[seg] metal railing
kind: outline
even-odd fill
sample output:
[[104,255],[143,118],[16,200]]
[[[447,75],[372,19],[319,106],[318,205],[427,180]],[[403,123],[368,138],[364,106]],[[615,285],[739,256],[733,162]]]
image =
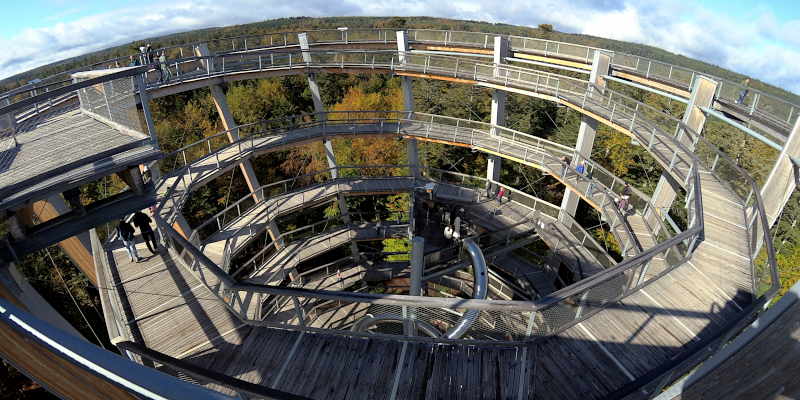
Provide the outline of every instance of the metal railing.
[[[688,259],[702,230],[702,207],[699,196],[694,196],[691,208],[701,212],[694,212],[695,217],[688,229],[669,240],[628,259],[616,266],[555,294],[553,298],[543,299],[544,304],[538,304],[534,311],[529,312],[531,330],[535,326],[537,331],[527,330],[519,326],[513,337],[521,332],[541,334],[551,334],[565,329],[576,321],[590,314],[594,310],[589,306],[572,306],[592,299],[591,304],[603,304],[633,292],[651,279],[655,279]],[[276,295],[272,288],[266,288],[255,286],[234,290],[235,294],[220,292],[219,297],[228,299],[228,304],[246,319],[254,313],[246,300],[254,298],[254,293]],[[449,137],[454,130],[453,138],[471,137],[471,143],[476,143],[488,136],[485,131],[478,137],[473,128],[447,127],[445,135]],[[649,262],[656,257],[663,263],[667,264],[662,273],[646,280],[642,278],[646,273]],[[207,268],[210,276],[227,273],[216,266],[212,267],[205,264],[206,257],[202,255],[194,258],[192,268]],[[698,188],[700,183],[696,167],[683,173],[691,185]],[[346,301],[346,295],[339,294],[330,296],[339,301]],[[520,320],[518,314],[502,316],[507,320]],[[302,296],[326,298],[328,293],[316,293],[312,296]],[[420,135],[430,135],[434,130],[424,129]],[[384,122],[378,126],[400,129]],[[499,136],[491,140],[500,141],[510,141]],[[451,311],[467,307],[457,307],[451,304]],[[358,121],[368,121],[361,113]],[[459,136],[459,129],[464,129],[466,133]],[[236,284],[226,278],[230,283],[229,288]],[[528,150],[530,154],[542,152]],[[222,289],[226,284],[214,286]],[[253,139],[243,138],[243,143]],[[377,119],[372,119],[369,123],[375,123]],[[350,298],[349,302],[360,302]],[[595,310],[599,310],[603,306],[597,306]],[[165,225],[164,230],[172,229]],[[231,147],[241,145],[232,143]],[[687,247],[684,242],[691,243]],[[180,242],[182,238],[174,240]],[[506,311],[497,311],[502,314]]]
[[[0,325],[4,326],[4,330],[9,330],[7,341],[13,343],[16,335],[22,336],[32,351],[42,351],[49,355],[51,362],[58,362],[61,366],[60,379],[64,379],[71,371],[80,383],[74,382],[74,386],[70,389],[73,394],[83,390],[91,390],[104,381],[117,389],[116,394],[127,392],[129,396],[151,399],[166,399],[183,397],[228,400],[234,398],[215,391],[192,384],[124,359],[85,340],[55,328],[50,324],[20,309],[5,299],[0,297]],[[7,360],[13,365],[27,365],[30,360],[15,359],[13,355],[17,355],[21,352],[11,352],[12,356]],[[34,372],[40,379],[47,376],[42,368]],[[77,371],[83,371],[83,376]],[[109,389],[108,396],[112,395]],[[47,383],[47,378],[42,383]]]
[[110,71],[105,74],[93,74],[80,79],[73,83],[70,79],[69,84],[59,85],[46,90],[30,89],[22,93],[18,93],[21,97],[13,99],[8,98],[0,99],[0,138],[6,137],[11,138],[16,142],[17,128],[28,120],[49,112],[77,97],[81,99],[80,108],[87,114],[140,137],[145,135],[139,121],[134,99],[136,85],[135,81],[140,77],[145,68],[133,68],[117,71]]
[[[627,132],[652,153],[656,159],[678,182],[687,187],[688,195],[689,229],[673,237],[670,242],[680,237],[674,254],[661,254],[660,259],[666,259],[688,254],[699,240],[702,223],[702,209],[699,205],[699,185],[697,160],[684,142],[693,142],[679,121],[651,107],[610,90],[596,88],[586,82],[517,67],[498,66],[454,57],[412,55],[404,64],[395,64],[396,52],[312,52],[312,62],[293,67],[292,54],[281,55],[289,58],[280,65],[271,63],[270,68],[344,67],[385,68],[396,71],[410,71],[471,79],[475,81],[496,82],[505,86],[514,87],[553,97],[572,107],[603,118],[613,127]],[[478,138],[456,126],[451,133],[443,134],[433,130],[411,133],[408,129],[402,130],[402,135],[434,137],[433,133],[448,140],[498,152],[525,160],[529,154],[541,155],[541,149],[531,149],[504,138],[492,139],[483,134]],[[654,230],[667,232],[672,228],[664,225]],[[381,129],[386,128],[386,121],[381,121]],[[401,126],[397,124],[397,133],[401,135]],[[264,55],[248,54],[257,58]],[[263,61],[258,67],[264,69]]]
[[[533,212],[536,217],[540,218],[544,216],[554,221],[559,220],[584,248],[594,255],[600,265],[606,268],[616,265],[617,261],[610,256],[604,246],[600,245],[589,232],[585,230],[570,214],[562,213],[560,207],[507,185],[481,177],[433,168],[426,168],[427,176],[433,178],[435,181],[469,187],[478,190],[492,186],[504,188],[509,200],[520,204]],[[490,199],[486,197],[476,201],[485,201]]]
[[[208,231],[219,231],[248,212],[252,211],[257,204],[263,204],[266,200],[274,203],[282,201],[282,195],[289,193],[296,193],[301,194],[337,182],[346,183],[362,178],[379,179],[389,177],[411,178],[406,171],[410,165],[366,165],[364,166],[339,166],[309,173],[264,185],[244,195],[239,199],[207,219],[194,228],[190,239],[193,243],[196,240],[204,241],[209,236]],[[281,213],[290,211],[281,205],[275,204],[261,211],[259,215],[267,216],[280,209]],[[316,182],[311,185],[299,186],[307,182]],[[304,196],[300,203],[307,203]]]
[[[478,122],[418,113],[364,111],[360,112],[331,112],[307,118],[291,117],[278,120],[276,131],[284,133],[280,140],[276,139],[269,143],[285,144],[293,129],[285,124],[290,120],[297,123],[297,130],[304,132],[297,140],[320,135],[324,132],[333,132],[335,128],[344,133],[359,133],[359,126],[377,127],[386,132],[409,134],[415,137],[453,141],[511,156],[529,163],[535,163],[550,174],[565,180],[571,179],[578,182],[572,187],[586,198],[595,198],[615,235],[619,239],[623,255],[629,256],[638,252],[634,234],[625,222],[625,217],[615,204],[625,186],[624,181],[574,150],[562,145],[519,132]],[[173,187],[180,185],[188,187],[193,184],[182,181],[187,174],[192,176],[191,167],[192,162],[213,154],[217,157],[220,149],[234,147],[223,141],[226,134],[220,133],[179,149],[167,156],[164,160],[182,160],[188,170],[175,181]],[[249,132],[235,147],[238,152],[229,156],[233,160],[237,160],[256,147],[256,138],[274,136],[270,130],[260,133],[251,131],[251,126],[272,126],[268,121],[243,127]],[[649,198],[637,191],[632,191],[631,209],[644,215],[650,208]],[[562,154],[583,160],[589,173],[579,174],[572,165],[564,166],[558,159]],[[672,227],[667,225],[660,219],[655,219],[662,232],[672,232]],[[187,156],[191,149],[201,150],[196,156]],[[321,131],[314,132],[307,129],[315,126],[322,127]],[[218,169],[224,163],[217,158],[214,162]],[[488,136],[493,128],[498,136]],[[250,146],[243,147],[242,142],[247,144],[249,136]],[[251,201],[243,197],[242,202]],[[381,171],[381,175],[386,175],[386,171]]]
[[[80,108],[82,112],[133,135],[142,137],[146,131],[142,126],[137,106],[136,96],[138,87],[142,85],[141,75],[137,74],[132,76],[109,80],[79,89],[77,93],[80,101]],[[97,77],[106,75],[103,70],[84,73],[73,74],[74,82],[79,83]]]
[[[731,105],[736,105],[750,115],[757,113],[789,129],[800,114],[800,105],[762,91],[748,87],[741,83],[735,82],[706,73],[644,57],[589,46],[543,39],[509,35],[501,35],[489,33],[419,29],[409,29],[409,39],[416,42],[466,46],[482,48],[493,48],[493,37],[498,36],[507,37],[512,50],[580,62],[591,65],[595,52],[601,52],[610,55],[612,68],[669,84],[689,92],[698,75],[706,76],[720,83],[715,97]],[[744,93],[744,100],[739,103],[739,97]]]
[[[705,73],[643,57],[589,46],[536,38],[489,33],[420,29],[409,29],[408,33],[410,41],[484,48],[492,48],[494,36],[507,36],[512,50],[571,60],[591,65],[595,52],[602,52],[609,55],[614,68],[666,83],[685,90],[690,90],[697,75],[708,76],[719,82],[716,97],[731,105],[735,105],[748,115],[758,114],[782,126],[790,127],[800,114],[800,106],[774,95],[728,80]],[[266,34],[221,38],[169,46],[153,50],[153,54],[163,52],[169,55],[167,63],[170,67],[179,60],[194,54],[194,46],[205,44],[212,51],[219,53],[237,53],[299,47],[298,32],[280,32]],[[342,30],[336,29],[308,30],[310,44],[391,43],[395,41],[394,29],[364,29],[357,28]],[[43,79],[44,84],[32,87],[28,86],[0,94],[0,104],[13,102],[15,98],[24,98],[27,93],[37,93],[67,84],[71,73],[105,66],[114,68],[128,65],[129,56],[122,56],[57,74]],[[741,94],[745,94],[743,101],[738,101]],[[140,53],[133,56],[141,57]]]
[[704,137],[700,137],[694,144],[694,149],[704,167],[720,179],[723,185],[727,187],[733,197],[726,200],[735,202],[744,206],[744,222],[747,233],[747,247],[753,282],[753,296],[760,299],[770,299],[779,289],[780,283],[770,229],[759,186],[746,170]]

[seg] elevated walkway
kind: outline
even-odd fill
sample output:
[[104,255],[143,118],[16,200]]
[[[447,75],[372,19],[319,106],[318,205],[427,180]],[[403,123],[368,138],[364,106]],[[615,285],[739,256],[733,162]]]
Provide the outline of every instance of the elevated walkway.
[[380,178],[356,177],[358,178],[339,178],[315,185],[298,189],[291,192],[266,199],[247,209],[221,229],[203,240],[202,249],[211,260],[221,265],[225,265],[224,255],[234,256],[248,244],[254,238],[265,231],[269,223],[279,216],[303,208],[330,201],[338,194],[388,194],[412,191],[419,183],[412,177]]
[[[610,90],[596,91],[584,81],[517,67],[489,65],[469,59],[412,54],[410,62],[396,63],[392,52],[379,53],[330,51],[312,63],[293,64],[291,51],[265,65],[263,55],[249,52],[206,59],[205,77],[202,70],[153,89],[165,93],[226,81],[310,71],[365,72],[377,71],[472,84],[531,96],[560,103],[632,137],[650,152],[676,186],[686,190],[689,219],[685,232],[671,232],[645,203],[624,216],[613,204],[615,181],[589,180],[554,160],[563,155],[576,155],[544,141],[500,128],[450,119],[451,123],[418,121],[415,114],[391,118],[362,115],[346,123],[283,121],[231,145],[211,146],[213,137],[179,150],[167,161],[185,165],[159,184],[159,222],[169,248],[141,263],[129,263],[123,250],[112,245],[103,264],[105,284],[100,290],[116,299],[121,339],[130,340],[179,359],[253,383],[315,398],[491,398],[591,399],[647,396],[670,378],[683,374],[763,305],[776,286],[775,263],[758,188],[744,171],[703,139],[652,108]],[[330,275],[309,283],[320,288],[354,288],[352,292],[237,283],[170,226],[191,191],[247,157],[311,140],[345,134],[393,135],[467,147],[541,169],[561,181],[602,212],[623,247],[626,259],[612,268],[595,271],[589,278],[531,301],[483,300],[362,293],[355,285],[362,272],[358,267],[344,280]],[[365,311],[409,311],[441,331],[469,311],[479,313],[463,341],[380,334],[368,335],[342,331]],[[562,254],[580,266],[605,263],[605,258],[587,250],[587,239],[568,227],[552,234],[582,246],[566,246]],[[275,321],[261,319],[265,299],[291,305],[295,316]],[[336,237],[318,235],[292,255],[295,260],[308,247],[308,257],[330,248]],[[516,198],[499,215],[527,219],[530,212],[514,209]],[[340,237],[350,240],[375,229],[349,227]],[[187,151],[208,146],[208,153],[187,161]],[[555,50],[556,58],[578,62],[583,58]],[[234,395],[234,391],[201,380],[199,384]],[[551,57],[554,52],[526,47],[523,39],[522,48]],[[137,361],[152,365],[145,355],[130,354]],[[767,262],[759,261],[761,245],[765,245]],[[550,289],[546,281],[535,283],[544,292]],[[511,268],[522,269],[529,266],[518,262]],[[751,118],[759,107],[752,103]]]

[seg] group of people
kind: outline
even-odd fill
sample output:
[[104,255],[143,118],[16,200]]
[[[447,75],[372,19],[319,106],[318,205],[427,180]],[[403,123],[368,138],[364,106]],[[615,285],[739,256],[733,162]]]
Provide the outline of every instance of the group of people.
[[167,61],[165,51],[161,50],[161,52],[153,51],[150,43],[148,43],[139,47],[140,53],[139,58],[132,55],[129,58],[129,66],[133,67],[141,65],[151,65],[155,70],[159,71],[159,81],[162,83],[169,81],[172,77]]
[[[139,230],[141,236],[151,254],[155,255],[158,251],[158,247],[155,234],[150,224],[152,221],[150,217],[138,210],[132,217],[131,221]],[[131,262],[138,262],[142,261],[137,252],[136,246],[135,229],[124,217],[119,223],[117,227],[117,234],[122,242],[129,256]]]

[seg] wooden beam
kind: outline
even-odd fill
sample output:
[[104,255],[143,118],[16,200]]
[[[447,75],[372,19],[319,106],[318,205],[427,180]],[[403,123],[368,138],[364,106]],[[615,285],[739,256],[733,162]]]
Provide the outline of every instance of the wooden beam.
[[582,62],[569,61],[556,58],[541,56],[539,56],[518,52],[513,53],[513,57],[517,58],[530,60],[543,62],[553,64],[565,66],[587,70],[591,70],[592,68],[591,64],[582,63]]
[[413,44],[413,50],[438,51],[443,51],[460,53],[471,54],[478,54],[493,55],[493,49],[483,49],[463,47],[445,46],[439,45]]
[[[71,237],[57,243],[74,264],[84,273],[94,286],[97,286],[97,279],[93,256],[91,250],[88,232],[82,232],[84,233]],[[49,221],[59,217],[68,210],[63,209],[59,210],[59,206],[66,207],[66,204],[59,198],[52,196],[51,199],[38,201],[32,204],[29,209],[21,214],[29,226],[33,226],[32,221],[27,217],[34,215],[39,219],[41,223]],[[60,202],[64,204],[53,204],[53,202]]]
[[684,98],[688,98],[692,95],[689,91],[677,88],[673,86],[625,72],[618,70],[613,70],[611,75],[632,81],[670,93],[677,95]]
[[445,76],[426,74],[422,73],[406,72],[401,71],[396,73],[397,75],[402,76],[406,76],[418,78],[440,80],[459,83],[470,84],[477,84],[477,81],[466,79]]

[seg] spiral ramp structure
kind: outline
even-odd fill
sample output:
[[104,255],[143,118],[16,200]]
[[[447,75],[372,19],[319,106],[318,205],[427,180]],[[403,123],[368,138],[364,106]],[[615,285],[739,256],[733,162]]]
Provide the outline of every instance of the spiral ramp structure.
[[[759,329],[743,331],[755,318],[779,321],[795,306],[787,300],[758,316],[780,286],[770,231],[795,187],[800,138],[797,106],[751,89],[744,102],[737,99],[741,89],[729,81],[648,59],[579,45],[483,33],[419,30],[354,30],[274,34],[171,47],[168,80],[146,67],[104,69],[92,66],[48,79],[40,86],[4,94],[0,100],[5,169],[0,172],[0,191],[10,233],[0,250],[4,262],[0,304],[3,357],[54,393],[68,398],[592,398],[645,398],[677,394],[661,391],[715,353],[699,370],[706,374],[724,374],[724,362],[751,354]],[[48,311],[12,267],[20,256],[58,242],[100,289],[106,328],[122,357],[97,348],[71,334],[68,324]],[[258,183],[251,159],[302,144],[342,137],[393,136],[408,143],[408,165],[340,166],[330,150],[327,170],[280,182]],[[227,82],[297,74],[307,75],[316,113],[237,126],[219,85]],[[147,101],[209,86],[226,130],[167,154],[160,152]],[[389,73],[402,77],[406,110],[325,112],[315,73]],[[618,205],[626,182],[589,158],[597,124],[605,124],[646,148],[663,170],[653,197],[633,190],[625,208]],[[514,93],[559,103],[583,115],[577,145],[570,147],[503,127],[505,94]],[[441,80],[493,89],[491,124],[414,111],[410,89],[413,79]],[[701,133],[708,114],[753,134],[782,152],[763,187]],[[91,227],[148,207],[164,249],[142,263],[131,263],[114,236],[102,241]],[[193,192],[234,167],[242,170],[251,191],[196,227],[188,225],[181,211]],[[478,177],[430,168],[416,153],[416,143],[424,141],[469,148],[489,156],[488,176]],[[566,186],[563,204],[557,206],[498,182],[502,162],[516,162],[541,170]],[[348,209],[347,197],[408,193],[409,210],[378,218]],[[599,212],[621,249],[614,257],[573,218],[579,198]],[[94,204],[81,205],[74,188],[110,174],[119,174],[131,190]],[[630,85],[688,104],[681,120],[607,87],[608,81]],[[425,238],[405,262],[364,251],[367,243],[391,238]],[[281,232],[283,218],[329,203],[338,205],[340,216]],[[665,214],[678,196],[684,200],[688,223],[682,229]],[[673,386],[689,393],[705,381],[697,377]],[[548,248],[548,258],[529,255],[532,242]],[[458,234],[443,238],[437,233],[446,225]],[[575,170],[581,160],[589,173]],[[387,289],[374,291],[376,281]]]

